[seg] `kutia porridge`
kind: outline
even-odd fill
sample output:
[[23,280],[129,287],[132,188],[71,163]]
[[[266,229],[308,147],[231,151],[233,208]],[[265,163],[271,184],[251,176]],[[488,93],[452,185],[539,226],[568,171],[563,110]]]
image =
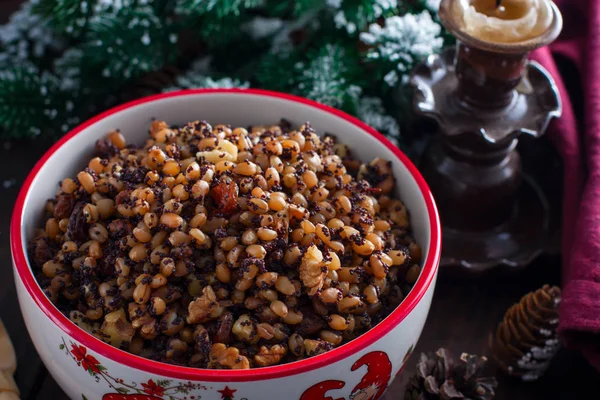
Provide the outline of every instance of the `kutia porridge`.
[[244,369],[285,363],[316,355],[348,342],[376,325],[397,307],[420,275],[421,250],[412,237],[408,212],[401,201],[393,198],[395,183],[389,162],[378,158],[365,165],[353,158],[349,149],[330,134],[321,139],[308,123],[294,130],[286,120],[272,126],[232,127],[197,121],[173,128],[163,121],[153,121],[144,147],[128,146],[119,130],[96,142],[96,156],[75,177],[62,180],[57,196],[47,202],[45,225],[30,242],[29,257],[40,285],[55,305],[77,325],[107,343],[142,357],[173,364],[214,369]]

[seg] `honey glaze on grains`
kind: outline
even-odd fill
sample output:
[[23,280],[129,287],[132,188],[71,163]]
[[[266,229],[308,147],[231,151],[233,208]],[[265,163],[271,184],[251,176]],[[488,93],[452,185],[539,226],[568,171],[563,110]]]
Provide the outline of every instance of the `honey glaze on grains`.
[[153,121],[144,146],[128,145],[122,133],[115,130],[96,143],[96,154],[82,171],[62,180],[58,194],[47,202],[45,223],[30,242],[29,256],[37,279],[47,296],[78,326],[107,343],[140,356],[167,363],[213,369],[246,369],[274,365],[311,357],[341,345],[368,331],[394,310],[413,287],[421,272],[421,249],[412,236],[408,210],[394,195],[396,185],[390,162],[379,158],[363,164],[352,156],[350,149],[331,135],[320,137],[308,123],[294,129],[288,122],[245,128],[196,121],[175,128],[162,121]]

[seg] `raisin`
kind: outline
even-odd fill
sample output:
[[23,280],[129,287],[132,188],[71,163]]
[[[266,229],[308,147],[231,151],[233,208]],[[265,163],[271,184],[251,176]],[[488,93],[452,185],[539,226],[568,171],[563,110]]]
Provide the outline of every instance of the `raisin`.
[[325,328],[325,322],[318,316],[314,312],[309,309],[302,309],[303,318],[296,332],[301,335],[307,337],[315,334]]
[[46,261],[50,260],[55,256],[55,252],[50,246],[47,239],[42,237],[35,239],[32,246],[34,250],[32,251],[35,264],[39,266],[43,265]]
[[54,218],[59,220],[65,218],[69,218],[75,204],[76,200],[75,195],[71,194],[62,193],[57,196],[57,202],[54,211]]
[[101,139],[96,142],[95,147],[96,154],[102,158],[106,158],[106,159],[110,158],[115,155],[119,152],[118,148],[108,139]]
[[229,184],[225,182],[221,182],[216,186],[212,189],[211,194],[217,208],[217,213],[223,215],[230,215],[237,210],[238,206],[238,187],[235,182],[230,182]]
[[217,330],[213,338],[213,342],[217,343],[216,342],[228,344],[230,340],[231,331],[234,321],[232,312],[228,312],[220,317]]
[[128,235],[128,234],[132,233],[133,228],[130,222],[125,219],[117,219],[112,221],[108,225],[108,229],[111,238],[116,240]]
[[119,192],[117,196],[115,198],[115,203],[117,206],[123,204],[127,205],[130,201],[130,193],[128,190],[124,190],[124,191]]
[[70,216],[69,221],[68,228],[67,232],[71,239],[77,241],[85,241],[87,236],[88,226],[83,210],[86,205],[86,202],[78,202],[75,206]]

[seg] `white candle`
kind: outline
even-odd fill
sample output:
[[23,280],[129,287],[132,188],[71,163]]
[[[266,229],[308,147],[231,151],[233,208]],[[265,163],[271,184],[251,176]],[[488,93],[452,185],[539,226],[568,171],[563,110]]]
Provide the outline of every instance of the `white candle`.
[[470,35],[484,41],[500,43],[513,43],[520,42],[537,37],[546,31],[552,23],[553,14],[549,0],[503,0],[501,6],[497,7],[496,0],[454,0],[452,11],[461,30]]

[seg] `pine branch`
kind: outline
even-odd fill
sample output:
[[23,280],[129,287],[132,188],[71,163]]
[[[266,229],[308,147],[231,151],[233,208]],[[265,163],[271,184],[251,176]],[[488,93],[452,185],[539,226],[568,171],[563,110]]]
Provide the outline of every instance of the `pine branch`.
[[192,14],[199,16],[210,15],[216,18],[221,18],[232,15],[240,15],[249,9],[255,8],[261,4],[261,0],[179,0],[177,4],[177,9],[179,13]]
[[82,48],[83,52],[82,67],[88,73],[98,73],[105,80],[100,84],[104,85],[109,81],[118,84],[126,80],[138,77],[148,72],[158,70],[165,64],[173,60],[175,55],[173,45],[177,38],[156,14],[153,8],[148,6],[134,8],[123,8],[117,14],[95,19],[90,22],[89,31],[85,38],[85,42]]
[[356,112],[356,116],[368,125],[380,132],[386,135],[397,144],[400,139],[400,129],[398,123],[395,118],[387,114],[381,99],[377,97],[369,97],[365,96],[360,99]]
[[263,57],[258,66],[254,77],[259,87],[272,90],[286,92],[291,91],[294,86],[295,79],[293,75],[295,71],[295,66],[300,60],[300,52],[293,52],[286,55],[281,55],[273,53],[268,54]]
[[55,33],[41,17],[33,12],[31,3],[25,1],[20,9],[11,15],[9,21],[0,27],[0,68],[8,68],[21,65],[25,63],[33,64],[38,66],[44,63],[47,58],[63,50],[66,44],[64,40]]
[[294,0],[294,13],[297,17],[301,15],[316,9],[322,8],[323,4],[323,0]]
[[434,22],[427,10],[419,14],[408,14],[401,16],[393,16],[386,19],[383,28],[378,24],[370,24],[368,32],[360,33],[360,39],[368,48],[365,55],[365,59],[371,67],[377,80],[385,82],[382,88],[384,92],[388,89],[407,82],[409,74],[413,67],[428,55],[440,51],[444,42],[440,35],[442,26]]
[[17,67],[0,71],[0,125],[3,138],[20,138],[37,136],[43,133],[57,134],[56,129],[61,113],[52,106],[59,95],[58,82],[55,77],[45,73],[41,74],[32,66],[27,67]]
[[37,14],[46,19],[53,28],[65,35],[77,37],[83,33],[87,27],[89,20],[93,15],[97,0],[36,0],[33,6],[33,13]]
[[357,34],[365,29],[370,24],[375,22],[378,18],[391,16],[398,12],[397,2],[393,0],[345,0],[340,2],[339,6],[334,15],[334,20],[335,24],[338,29],[342,28],[346,30],[348,34],[352,35]]
[[204,42],[212,49],[222,47],[238,38],[243,37],[240,27],[249,17],[249,12],[255,8],[260,4],[259,0],[180,0],[176,3],[175,10],[175,14],[181,19],[181,23],[184,28],[197,32],[200,39]]
[[288,19],[292,17],[294,13],[294,2],[289,1],[273,0],[265,0],[264,11],[267,16],[271,17],[284,18]]
[[295,92],[300,95],[331,106],[351,111],[355,109],[357,102],[362,90],[359,86],[353,84],[352,58],[344,48],[338,45],[328,44],[316,50],[311,51],[308,56],[308,62],[295,65],[297,76]]
[[245,82],[238,79],[219,74],[211,70],[210,65],[210,59],[206,57],[196,60],[188,70],[183,74],[175,78],[174,84],[165,88],[161,91],[166,92],[180,89],[201,88],[249,88],[249,82]]

